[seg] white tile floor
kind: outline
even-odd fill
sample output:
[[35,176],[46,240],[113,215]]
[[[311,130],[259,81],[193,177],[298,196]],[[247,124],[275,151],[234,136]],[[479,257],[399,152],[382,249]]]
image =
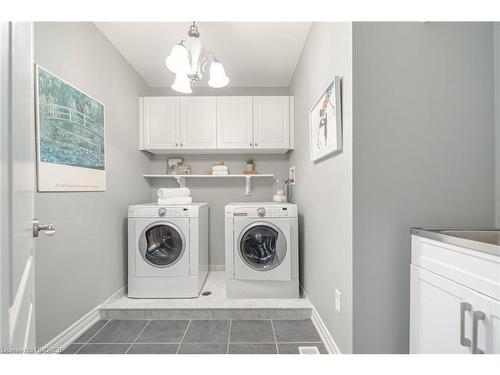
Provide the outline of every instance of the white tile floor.
[[129,310],[138,309],[237,309],[311,309],[312,306],[308,300],[304,298],[294,299],[226,299],[224,272],[218,271],[209,273],[202,292],[209,291],[212,293],[208,296],[200,296],[199,298],[181,299],[135,299],[124,296],[107,302],[100,308],[105,309],[125,309]]

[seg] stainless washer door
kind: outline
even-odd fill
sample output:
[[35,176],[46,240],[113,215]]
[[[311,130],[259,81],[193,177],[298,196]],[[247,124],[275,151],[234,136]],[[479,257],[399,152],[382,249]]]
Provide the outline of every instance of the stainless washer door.
[[160,268],[164,268],[172,266],[180,260],[185,250],[185,239],[181,231],[173,224],[165,222],[158,222],[151,224],[143,230],[139,240],[139,251],[143,259],[152,266]]
[[273,269],[280,265],[285,258],[287,251],[287,245],[285,237],[279,228],[272,224],[263,222],[253,224],[245,229],[239,237],[239,253],[246,265],[255,270],[262,271],[268,271]]

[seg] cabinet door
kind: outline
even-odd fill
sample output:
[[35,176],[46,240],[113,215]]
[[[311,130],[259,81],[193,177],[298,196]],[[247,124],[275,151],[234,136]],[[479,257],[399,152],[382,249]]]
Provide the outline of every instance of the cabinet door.
[[140,148],[153,150],[158,149],[175,149],[179,148],[180,138],[180,133],[179,98],[175,97],[145,97],[143,100],[142,144]]
[[477,349],[487,354],[500,354],[500,301],[489,297],[479,293],[476,293],[476,298],[473,304],[473,309],[475,312],[481,314],[476,316],[477,320],[477,325],[476,332],[472,333],[477,335]]
[[[475,292],[461,285],[416,266],[412,265],[411,270],[410,334],[410,353],[465,354],[471,353],[472,326],[472,311],[475,299]],[[461,320],[463,316],[463,326]]]
[[181,149],[212,149],[216,148],[216,97],[181,97]]
[[289,117],[289,96],[257,96],[253,98],[253,113],[254,135],[254,147],[261,149],[289,149],[290,128]]
[[252,110],[252,97],[246,96],[234,96],[232,97],[217,97],[217,148],[224,149],[247,149],[253,147]]

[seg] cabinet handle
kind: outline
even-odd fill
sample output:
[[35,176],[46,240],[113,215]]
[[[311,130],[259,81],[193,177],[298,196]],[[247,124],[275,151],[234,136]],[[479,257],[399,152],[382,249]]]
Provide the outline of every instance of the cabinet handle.
[[474,311],[473,314],[473,323],[472,344],[472,354],[484,354],[484,351],[478,348],[478,321],[483,320],[485,320],[486,317],[484,312],[480,311]]
[[470,347],[471,345],[471,340],[465,337],[465,312],[468,311],[472,311],[472,305],[466,302],[461,302],[460,305],[460,344],[465,347]]
[[178,143],[175,143],[176,148],[178,145]]
[[252,146],[254,144],[251,143],[248,145]]
[[183,145],[183,143],[180,143],[181,148]]
[[258,146],[257,142],[256,144],[255,142],[255,146]]

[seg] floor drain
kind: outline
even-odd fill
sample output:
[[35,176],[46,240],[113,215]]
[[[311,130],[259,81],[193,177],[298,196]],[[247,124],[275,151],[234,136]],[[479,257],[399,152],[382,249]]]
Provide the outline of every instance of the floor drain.
[[320,354],[319,350],[317,346],[298,346],[299,354]]
[[203,296],[207,296],[211,295],[211,292],[210,291],[206,291],[202,293]]

